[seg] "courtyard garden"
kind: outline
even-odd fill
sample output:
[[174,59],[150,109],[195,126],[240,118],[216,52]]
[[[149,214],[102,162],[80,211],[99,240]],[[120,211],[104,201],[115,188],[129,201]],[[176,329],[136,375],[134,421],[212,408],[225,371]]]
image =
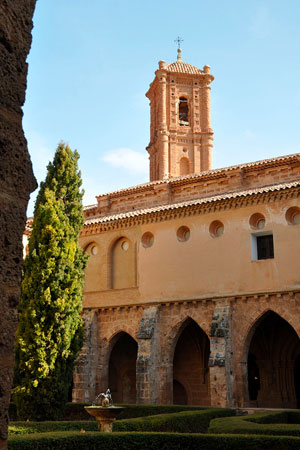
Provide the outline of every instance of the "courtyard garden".
[[[85,449],[94,450],[98,449],[119,450],[147,450],[204,449],[225,450],[233,449],[278,450],[300,449],[300,411],[271,411],[242,416],[237,416],[235,410],[231,409],[191,406],[163,405],[126,405],[119,418],[113,423],[113,433],[100,433],[97,429],[97,421],[86,414],[83,404],[68,404],[62,421],[43,421],[39,422],[29,421],[23,422],[11,420],[9,427],[8,449],[29,450],[81,450]],[[15,419],[15,412],[12,405],[10,413],[11,419]]]

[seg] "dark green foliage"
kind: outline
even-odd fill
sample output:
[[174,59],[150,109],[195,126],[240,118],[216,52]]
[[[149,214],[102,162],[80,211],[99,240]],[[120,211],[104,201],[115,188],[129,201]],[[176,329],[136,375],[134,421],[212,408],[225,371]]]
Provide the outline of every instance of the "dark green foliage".
[[247,434],[251,434],[287,436],[300,436],[300,426],[299,422],[300,416],[300,412],[288,411],[280,412],[259,413],[247,416],[231,417],[230,418],[216,419],[212,420],[209,427],[208,432],[213,434],[220,433]]
[[9,436],[14,435],[38,433],[43,433],[63,431],[78,431],[82,430],[89,431],[97,431],[98,429],[97,421],[95,419],[90,421],[54,421],[32,422],[13,422],[9,424]]
[[211,408],[209,407],[194,406],[176,405],[141,405],[123,404],[118,405],[123,406],[124,410],[118,415],[118,420],[135,418],[151,416],[159,414],[170,414],[185,411],[193,411],[206,410]]
[[232,416],[235,411],[228,409],[209,408],[211,409],[192,411],[185,411],[176,413],[155,415],[147,417],[115,421],[113,425],[113,431],[122,432],[134,431],[145,432],[166,432],[189,433],[204,433],[207,431],[210,422],[213,418],[218,417]]
[[[229,409],[210,408],[196,411],[186,411],[178,413],[157,415],[139,419],[118,420],[113,424],[116,431],[148,431],[156,431],[189,432],[206,432],[210,421],[212,418],[234,414],[234,411]],[[18,421],[9,423],[9,434],[45,433],[46,432],[79,430],[83,429],[86,431],[97,431],[97,423],[95,418],[90,416],[92,420],[66,421],[22,422]],[[167,405],[165,409],[169,409]]]
[[82,345],[83,329],[81,314],[83,281],[86,258],[78,244],[78,236],[83,224],[83,209],[82,205],[81,176],[77,165],[79,157],[77,151],[73,153],[69,147],[61,142],[56,151],[53,163],[49,163],[47,176],[45,182],[41,184],[35,207],[32,234],[29,241],[29,254],[25,259],[19,310],[19,325],[17,333],[16,350],[15,385],[14,396],[19,417],[39,420],[54,419],[60,416],[67,400],[68,392],[72,379],[74,361]]
[[[123,406],[124,410],[118,415],[118,420],[140,417],[144,417],[157,414],[165,414],[185,411],[206,410],[211,407],[176,405],[143,405],[123,404],[118,405]],[[84,406],[90,406],[90,403],[67,403],[65,407],[64,411],[60,420],[69,421],[78,421],[95,420],[92,416],[88,414],[84,408]],[[11,402],[9,409],[9,414],[10,420],[14,421],[18,420],[15,403]]]
[[59,432],[55,433],[50,433],[22,436],[14,436],[9,438],[8,443],[8,450],[101,450],[200,450],[299,450],[300,446],[300,438],[275,436],[248,436],[186,434],[164,433],[111,433],[89,432],[85,433],[75,432]]

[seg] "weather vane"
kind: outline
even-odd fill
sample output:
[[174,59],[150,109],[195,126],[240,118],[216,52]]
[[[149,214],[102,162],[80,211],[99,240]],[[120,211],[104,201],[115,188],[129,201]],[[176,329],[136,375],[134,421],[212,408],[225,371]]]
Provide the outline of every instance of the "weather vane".
[[181,42],[185,41],[179,36],[173,41],[178,44],[178,49],[182,48],[180,46]]

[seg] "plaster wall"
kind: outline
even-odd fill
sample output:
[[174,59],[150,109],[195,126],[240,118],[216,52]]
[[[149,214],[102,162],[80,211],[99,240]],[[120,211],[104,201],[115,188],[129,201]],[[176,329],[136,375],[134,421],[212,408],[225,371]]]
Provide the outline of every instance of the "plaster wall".
[[[221,296],[299,288],[300,282],[298,270],[300,250],[300,225],[289,225],[284,217],[288,207],[300,205],[298,198],[283,201],[257,205],[147,224],[126,229],[104,232],[91,237],[85,236],[81,238],[81,243],[84,248],[91,240],[99,246],[97,255],[91,256],[86,273],[84,307],[133,304],[166,301],[174,299],[217,297]],[[132,261],[136,268],[137,286],[127,289],[110,289],[111,269],[111,248],[121,235],[127,237],[137,249]],[[274,241],[274,259],[252,260],[251,251],[251,235],[259,232],[272,232]],[[249,223],[250,216],[259,211],[265,218],[265,227],[261,230],[253,230]],[[215,220],[221,221],[224,226],[224,233],[217,237],[212,237],[209,230],[210,224]],[[176,232],[182,225],[190,228],[190,238],[185,242],[181,242],[177,239]],[[146,232],[154,233],[154,241],[151,247],[145,249],[141,243],[141,237]],[[133,271],[132,266],[127,261],[124,270]]]

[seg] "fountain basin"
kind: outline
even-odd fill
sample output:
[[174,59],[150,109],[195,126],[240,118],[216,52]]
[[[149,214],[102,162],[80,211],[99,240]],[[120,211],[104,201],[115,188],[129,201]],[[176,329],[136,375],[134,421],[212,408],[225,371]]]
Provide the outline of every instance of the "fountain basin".
[[120,407],[110,406],[106,407],[100,406],[84,406],[85,410],[91,415],[95,417],[98,423],[98,427],[99,431],[104,432],[112,432],[113,423],[116,419],[116,418],[122,411],[125,407]]

